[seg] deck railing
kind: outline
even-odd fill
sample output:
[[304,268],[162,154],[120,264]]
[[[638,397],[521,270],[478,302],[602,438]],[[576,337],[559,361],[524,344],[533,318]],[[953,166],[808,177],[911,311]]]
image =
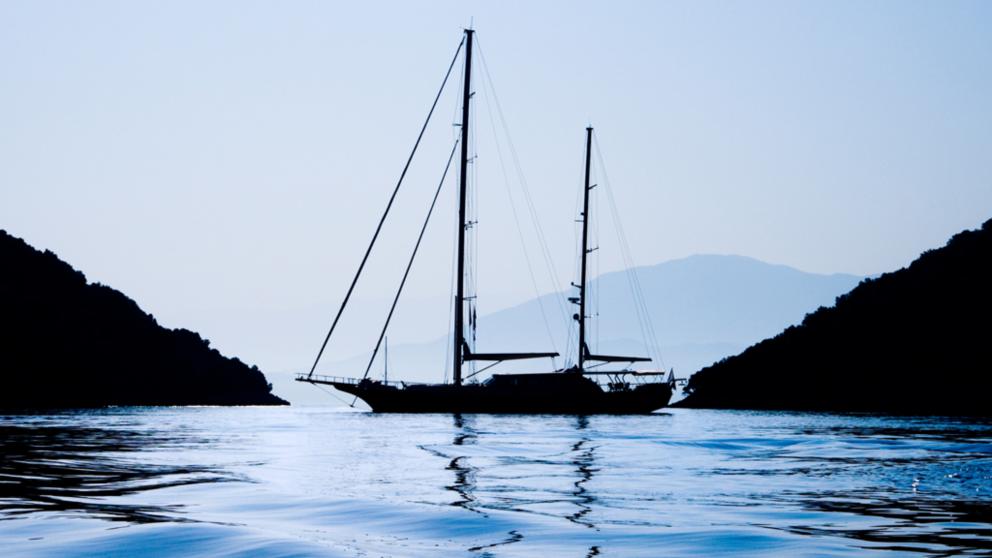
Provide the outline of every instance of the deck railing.
[[[316,374],[310,375],[301,373],[296,375],[296,381],[316,383],[326,383],[324,384],[337,383],[357,385],[364,379],[347,377],[320,375]],[[385,381],[377,379],[369,379],[372,381],[382,384],[395,386],[399,387],[407,385],[415,385],[422,382],[396,381]]]
[[[660,383],[669,381],[664,373],[648,372],[620,371],[618,372],[607,372],[591,374],[587,376],[601,385],[619,381],[626,382],[636,385],[646,383]],[[356,385],[363,381],[361,378],[321,375],[310,375],[301,373],[296,376],[296,381],[327,384],[339,383]],[[422,384],[424,382],[394,381],[386,381],[375,379],[370,380],[375,382],[398,387]],[[684,384],[687,380],[683,378],[674,380],[676,384]]]

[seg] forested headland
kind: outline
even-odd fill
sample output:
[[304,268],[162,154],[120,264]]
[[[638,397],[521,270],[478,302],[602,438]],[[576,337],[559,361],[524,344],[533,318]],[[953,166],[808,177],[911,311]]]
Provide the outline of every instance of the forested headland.
[[280,405],[288,403],[271,393],[271,386],[261,371],[234,358],[224,357],[195,331],[165,328],[123,293],[104,285],[89,283],[84,275],[49,251],[40,252],[21,240],[0,229],[0,369],[4,388],[0,389],[0,408],[60,408],[123,405]]
[[907,267],[863,282],[847,294],[838,297],[834,306],[809,313],[801,323],[692,375],[686,388],[688,395],[680,407],[885,412],[915,414],[992,415],[992,247],[992,219],[976,230],[963,231],[950,239],[944,247],[926,252]]

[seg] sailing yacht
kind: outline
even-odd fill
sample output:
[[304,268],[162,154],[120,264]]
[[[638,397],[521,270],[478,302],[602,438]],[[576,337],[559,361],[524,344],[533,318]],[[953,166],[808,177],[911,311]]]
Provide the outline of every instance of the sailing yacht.
[[[469,112],[472,99],[472,58],[474,30],[466,29],[458,51],[464,46],[465,55],[461,112],[460,137],[448,158],[449,167],[456,147],[460,147],[456,273],[452,339],[453,381],[433,384],[394,382],[367,377],[372,361],[361,379],[315,375],[317,363],[351,295],[392,203],[391,199],[327,336],[309,373],[299,374],[295,380],[318,385],[328,385],[362,400],[375,412],[430,413],[495,413],[614,414],[649,413],[668,404],[675,385],[673,374],[662,371],[637,371],[626,368],[601,372],[597,367],[606,364],[648,362],[650,358],[595,354],[590,351],[587,340],[587,269],[590,209],[590,163],[593,129],[587,127],[583,194],[581,264],[581,273],[577,296],[568,299],[579,307],[574,319],[578,322],[578,357],[575,366],[549,372],[493,374],[481,383],[463,377],[463,366],[474,361],[491,363],[486,368],[507,361],[556,357],[558,352],[535,352],[482,353],[472,351],[466,339],[465,322],[467,316],[474,327],[475,313],[466,309],[466,232],[473,224],[466,218],[466,201],[469,158]],[[406,278],[406,273],[387,319],[387,327]],[[428,215],[429,219],[440,190],[439,185]],[[414,250],[414,257],[426,226],[426,220]],[[372,355],[373,360],[379,348],[378,342]],[[597,380],[606,379],[605,389]],[[387,330],[383,327],[380,343]],[[414,261],[412,256],[405,273]],[[453,59],[447,75],[455,64]]]

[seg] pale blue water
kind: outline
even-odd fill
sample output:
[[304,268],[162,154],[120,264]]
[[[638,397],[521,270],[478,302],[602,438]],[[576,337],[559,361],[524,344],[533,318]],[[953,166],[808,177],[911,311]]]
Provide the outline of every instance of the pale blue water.
[[864,556],[992,554],[992,422],[841,415],[677,410],[639,417],[376,415],[317,408],[169,408],[0,416],[0,556],[69,556],[310,555],[347,556],[670,556],[755,555]]

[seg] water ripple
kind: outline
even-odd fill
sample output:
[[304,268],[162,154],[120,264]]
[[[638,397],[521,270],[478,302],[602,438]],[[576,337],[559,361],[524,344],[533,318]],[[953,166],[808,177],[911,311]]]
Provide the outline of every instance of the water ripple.
[[223,469],[200,465],[177,465],[148,462],[131,457],[152,447],[176,451],[186,447],[206,443],[205,439],[181,437],[155,430],[112,429],[63,425],[34,425],[0,424],[0,507],[0,520],[41,512],[69,514],[80,513],[106,520],[139,523],[193,521],[183,515],[184,506],[180,504],[152,505],[122,503],[127,497],[147,491],[209,483],[246,480]]
[[864,556],[873,554],[984,555],[992,554],[992,423],[944,418],[680,410],[646,417],[508,417],[477,415],[377,415],[318,409],[246,409],[121,409],[45,415],[0,415],[0,540],[8,554],[89,556],[106,553],[174,555],[515,556],[627,556],[749,554]]

